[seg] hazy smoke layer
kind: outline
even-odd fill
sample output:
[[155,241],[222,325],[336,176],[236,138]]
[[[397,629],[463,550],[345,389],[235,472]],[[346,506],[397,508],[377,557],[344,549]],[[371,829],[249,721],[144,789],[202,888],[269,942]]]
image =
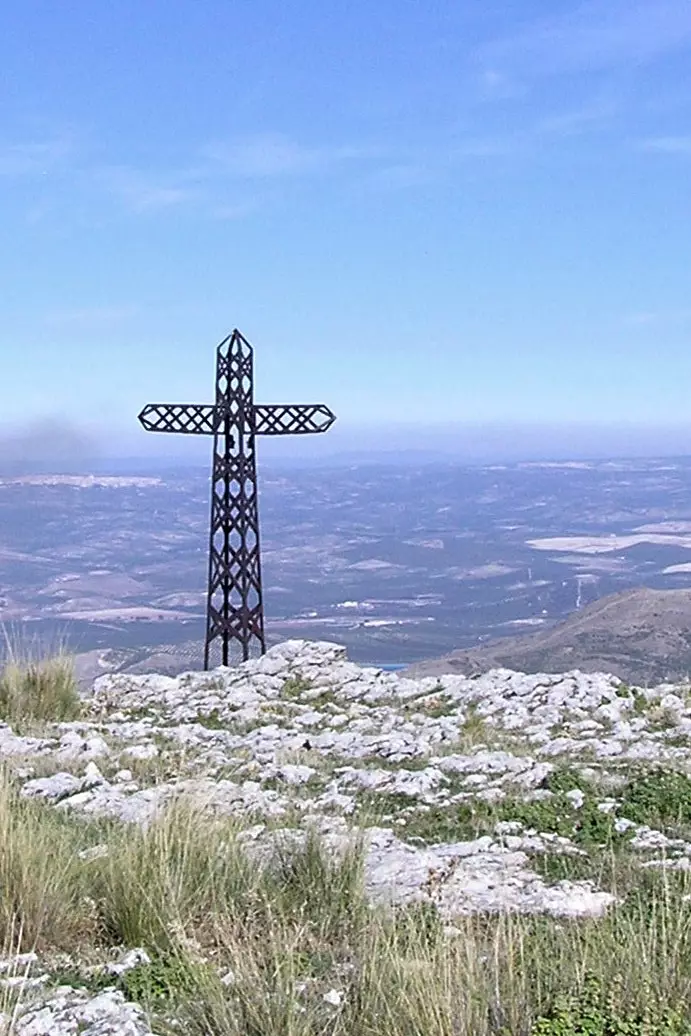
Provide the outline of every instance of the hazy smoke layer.
[[0,476],[42,473],[79,473],[89,466],[100,453],[99,445],[95,438],[86,431],[76,427],[64,419],[49,419],[20,428],[0,428]]
[[367,428],[342,422],[323,436],[309,436],[261,441],[261,455],[268,459],[297,456],[328,462],[340,457],[357,462],[369,459],[387,460],[396,463],[413,463],[417,460],[451,460],[461,463],[506,463],[526,461],[575,460],[621,457],[681,456],[691,454],[691,426],[595,425],[461,424],[408,426],[401,424]]

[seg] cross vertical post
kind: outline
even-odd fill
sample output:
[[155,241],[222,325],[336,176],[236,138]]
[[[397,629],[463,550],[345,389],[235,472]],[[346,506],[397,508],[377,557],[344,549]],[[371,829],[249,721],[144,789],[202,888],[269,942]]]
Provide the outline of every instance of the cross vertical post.
[[262,597],[255,436],[317,433],[327,431],[336,418],[324,404],[255,405],[253,395],[253,349],[236,328],[217,348],[215,404],[148,404],[138,416],[145,430],[213,435],[213,443],[207,605],[204,668],[209,669],[213,644],[219,639],[222,665],[230,664],[233,643],[239,647],[243,660],[248,660],[253,645],[262,655],[266,649]]
[[251,348],[238,333],[219,346],[217,357],[215,412],[218,424],[214,432],[212,475],[207,621],[204,665],[208,668],[211,643],[219,636],[222,644],[222,665],[228,665],[231,639],[237,639],[247,659],[253,637],[257,640],[263,653],[265,646],[261,585],[255,449],[254,405],[252,397],[253,375],[253,358]]

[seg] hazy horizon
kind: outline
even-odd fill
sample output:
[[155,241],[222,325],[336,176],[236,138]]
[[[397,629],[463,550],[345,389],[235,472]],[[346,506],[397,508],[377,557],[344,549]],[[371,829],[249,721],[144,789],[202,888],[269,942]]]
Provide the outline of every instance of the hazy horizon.
[[[452,460],[462,463],[481,463],[535,461],[567,461],[687,456],[691,453],[691,423],[687,426],[535,424],[479,424],[415,425],[401,423],[376,426],[337,424],[325,435],[287,437],[279,439],[258,436],[259,464],[281,462],[324,464],[375,459],[397,463]],[[0,428],[0,472],[43,469],[82,470],[112,462],[195,465],[209,463],[211,443],[207,436],[158,435],[141,431],[136,427],[109,435],[98,430],[54,419],[22,426]]]

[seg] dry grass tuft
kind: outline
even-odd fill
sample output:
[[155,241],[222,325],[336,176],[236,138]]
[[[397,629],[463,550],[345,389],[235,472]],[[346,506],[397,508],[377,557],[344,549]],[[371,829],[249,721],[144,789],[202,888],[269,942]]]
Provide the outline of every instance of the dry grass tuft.
[[82,705],[78,692],[71,661],[67,658],[59,658],[40,663],[30,663],[26,666],[9,663],[0,675],[0,719],[14,726],[35,722],[59,722],[77,719],[82,712]]
[[82,937],[89,938],[94,914],[85,899],[84,868],[76,854],[83,845],[80,828],[62,814],[39,803],[21,796],[4,769],[0,774],[0,945],[19,938],[22,951],[45,947],[69,949],[76,945]]
[[24,643],[14,640],[4,631],[5,646],[3,663],[0,668],[0,720],[7,722],[14,727],[35,723],[68,721],[78,718],[82,711],[82,703],[79,695],[72,657],[60,646],[53,652],[45,655],[38,644]]

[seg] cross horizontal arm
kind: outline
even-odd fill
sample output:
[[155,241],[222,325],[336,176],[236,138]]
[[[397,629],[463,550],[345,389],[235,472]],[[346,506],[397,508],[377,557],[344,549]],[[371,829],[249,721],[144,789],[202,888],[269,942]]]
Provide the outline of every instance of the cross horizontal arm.
[[[256,434],[267,435],[309,434],[327,431],[335,421],[335,416],[324,404],[270,404],[253,406]],[[214,435],[214,419],[222,420],[223,409],[211,404],[148,404],[139,415],[139,420],[146,431]]]
[[137,417],[146,431],[214,435],[214,416],[216,409],[214,405],[204,404],[150,404],[145,407]]
[[269,405],[255,405],[254,409],[256,433],[262,435],[280,435],[318,433],[327,431],[335,421],[335,415],[323,404],[295,404],[291,405],[271,404]]

